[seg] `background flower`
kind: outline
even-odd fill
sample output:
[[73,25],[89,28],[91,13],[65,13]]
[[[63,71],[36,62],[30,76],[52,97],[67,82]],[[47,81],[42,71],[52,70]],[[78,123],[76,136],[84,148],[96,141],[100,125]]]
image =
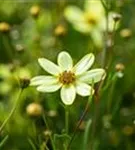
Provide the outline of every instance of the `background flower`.
[[[64,14],[66,19],[73,25],[74,29],[75,29],[80,32],[85,34],[89,34],[92,38],[94,42],[94,44],[100,47],[103,45],[103,33],[106,29],[106,18],[105,11],[102,4],[100,0],[85,0],[84,5],[84,9],[82,9],[76,6],[70,5],[66,8],[65,9]],[[112,32],[114,25],[113,12],[109,12],[109,22],[108,26],[109,32]]]

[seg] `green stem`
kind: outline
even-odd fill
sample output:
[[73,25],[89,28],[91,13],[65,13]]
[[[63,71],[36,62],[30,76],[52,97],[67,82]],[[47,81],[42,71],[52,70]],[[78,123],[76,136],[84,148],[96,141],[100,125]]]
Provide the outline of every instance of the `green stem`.
[[96,128],[98,123],[97,122],[99,117],[100,111],[100,100],[99,102],[101,93],[100,91],[102,87],[104,81],[105,80],[101,81],[95,93],[95,100],[96,104],[94,110],[95,108],[94,118],[93,116],[92,125],[91,137],[90,148],[92,150],[93,148],[93,144],[95,136]]
[[[69,110],[67,106],[65,108],[65,131],[68,136],[69,133]],[[68,150],[68,143],[66,141],[65,145],[66,143],[65,150]]]
[[3,129],[11,118],[15,111],[18,105],[19,100],[23,91],[23,89],[20,89],[17,99],[13,107],[8,116],[4,121],[0,127],[0,133],[1,133]]
[[[47,130],[50,130],[49,127],[47,120],[44,113],[43,114],[43,119],[45,123]],[[52,146],[53,150],[55,150],[55,145],[53,140],[52,135],[50,135],[50,139]]]
[[0,143],[0,149],[1,149],[8,139],[9,137],[9,135],[6,135],[2,140]]
[[110,52],[108,55],[108,62],[107,67],[109,68],[111,64],[112,60],[113,56],[112,58],[113,54],[114,44],[115,35],[115,31],[117,23],[118,22],[114,22],[113,30],[112,31],[112,35],[110,41],[111,39],[110,48],[109,52]]
[[84,133],[83,146],[83,150],[87,150],[88,148],[88,141],[89,133],[92,121],[93,120],[89,119],[86,125],[85,133]]
[[[67,148],[67,150],[69,150],[70,147],[76,135],[77,131],[81,124],[87,113],[89,109],[90,104],[92,100],[93,96],[91,95],[88,100],[86,104],[85,108],[81,117],[79,120],[79,122],[77,124],[76,128],[75,128],[72,136]],[[93,86],[92,85],[92,87],[93,87]]]
[[32,150],[37,150],[37,149],[32,140],[29,138],[28,141],[31,146]]
[[7,36],[5,34],[3,37],[3,43],[7,53],[8,53],[8,57],[11,61],[13,57],[12,52],[12,48],[9,42],[9,40]]
[[108,95],[108,108],[107,106],[108,114],[110,112],[112,104],[113,96],[114,91],[117,80],[117,76],[115,75],[113,82],[111,86],[110,91]]
[[120,107],[122,100],[122,98],[120,97],[115,105],[113,110],[112,113],[112,118],[116,117],[114,116],[117,115],[117,113]]
[[95,106],[94,110],[95,108],[94,116],[92,120],[93,121],[92,124],[91,139],[90,144],[90,149],[93,150],[93,145],[95,138],[96,129],[97,129],[98,120],[100,112],[100,100],[99,102],[100,97],[99,94],[95,100],[96,101]]
[[105,8],[106,14],[106,29],[105,36],[104,47],[102,55],[102,67],[105,67],[106,61],[106,55],[108,47],[107,44],[108,38],[109,24],[109,20],[108,16],[109,12],[109,7],[108,9],[109,5],[108,0],[106,6],[108,8]]
[[69,132],[69,111],[67,107],[65,109],[65,129],[67,135]]
[[109,9],[108,8],[106,5],[104,0],[101,0],[101,2],[105,10]]

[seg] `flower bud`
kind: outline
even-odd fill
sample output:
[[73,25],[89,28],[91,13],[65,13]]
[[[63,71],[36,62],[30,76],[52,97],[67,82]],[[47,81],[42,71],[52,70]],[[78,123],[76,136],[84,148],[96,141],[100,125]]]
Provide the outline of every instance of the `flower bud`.
[[32,6],[30,10],[31,15],[36,18],[38,17],[41,9],[40,8],[38,5],[34,5],[36,6]]
[[122,63],[118,63],[118,65],[117,63],[115,67],[116,71],[119,71],[117,72],[122,71],[126,68],[125,67]]
[[19,52],[23,52],[24,51],[24,47],[20,44],[17,44],[16,47],[16,51]]
[[54,31],[55,36],[64,36],[67,32],[67,30],[65,26],[61,24],[60,24],[57,26],[56,27]]
[[1,32],[5,33],[10,31],[10,27],[11,28],[9,24],[5,22],[1,22],[0,25],[0,32]]
[[117,77],[120,78],[122,78],[124,75],[123,70],[124,72],[125,66],[121,63],[117,63],[119,64],[116,64],[115,68]]
[[50,117],[56,117],[57,115],[57,111],[53,110],[49,110],[51,111],[48,111],[47,115]]
[[132,31],[130,29],[126,28],[124,30],[123,28],[120,32],[121,37],[126,38],[128,38],[132,36]]
[[122,17],[121,14],[115,13],[114,12],[113,16],[112,16],[114,21],[116,22],[120,20],[121,20]]
[[34,103],[29,104],[26,108],[26,111],[29,116],[35,116],[33,117],[40,116],[42,114],[43,110],[42,106],[40,104],[36,103],[32,102]]
[[21,78],[20,81],[20,85],[21,89],[24,89],[28,87],[30,83],[30,79],[26,78]]
[[45,137],[50,137],[52,133],[52,131],[50,130],[45,130],[44,133]]

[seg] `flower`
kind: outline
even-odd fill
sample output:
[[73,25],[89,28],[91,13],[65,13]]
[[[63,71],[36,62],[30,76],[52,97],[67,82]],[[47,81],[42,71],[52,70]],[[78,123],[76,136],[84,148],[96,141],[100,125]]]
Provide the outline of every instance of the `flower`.
[[[74,29],[84,34],[90,34],[91,37],[93,41],[97,47],[102,47],[103,43],[103,33],[106,29],[106,16],[105,11],[100,0],[85,0],[84,5],[84,10],[81,10],[79,7],[71,5],[65,8],[64,13],[65,18],[73,25]],[[108,17],[108,28],[109,32],[112,32],[114,28],[115,23],[114,18],[115,17],[119,15],[113,12],[109,12]],[[117,28],[116,26],[115,28]]]
[[30,85],[33,86],[37,86],[37,90],[41,92],[54,92],[60,89],[61,87],[60,94],[63,103],[66,105],[70,105],[74,102],[76,95],[77,94],[83,96],[88,96],[93,94],[94,93],[94,89],[89,84],[95,83],[100,81],[104,79],[105,75],[105,70],[101,68],[93,69],[88,71],[88,70],[92,65],[94,61],[95,57],[92,53],[90,53],[86,55],[74,66],[73,65],[73,61],[71,57],[67,52],[63,51],[59,53],[57,61],[58,65],[55,64],[47,59],[43,58],[39,58],[38,61],[41,67],[46,71],[52,75],[43,76],[45,75],[43,75],[37,76],[31,79],[31,81]]
[[99,23],[100,25],[105,15],[104,9],[101,2],[100,1],[96,1],[92,2],[94,1],[85,0],[84,5],[84,10],[81,10],[79,7],[75,6],[72,5],[67,7],[66,9],[65,7],[64,14],[65,18],[70,22],[77,31],[84,33],[88,33],[92,31],[95,27],[99,26]]

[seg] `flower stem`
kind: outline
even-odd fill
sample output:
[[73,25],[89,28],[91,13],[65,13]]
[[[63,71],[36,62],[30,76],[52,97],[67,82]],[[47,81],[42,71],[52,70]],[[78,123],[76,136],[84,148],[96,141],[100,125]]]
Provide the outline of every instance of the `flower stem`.
[[112,104],[113,99],[113,95],[115,87],[117,80],[118,79],[116,75],[115,74],[113,82],[110,88],[110,91],[108,95],[108,108],[107,106],[108,114],[110,112]]
[[83,146],[83,150],[87,150],[88,148],[88,139],[90,132],[89,134],[90,130],[90,129],[92,121],[93,120],[89,119],[86,125],[85,132],[84,133]]
[[14,105],[8,116],[4,121],[0,127],[0,133],[1,133],[3,129],[11,118],[15,111],[18,105],[19,100],[23,91],[23,89],[20,89],[18,96]]
[[[47,120],[44,113],[43,114],[43,119],[46,126],[47,130],[50,130],[49,127]],[[55,150],[55,145],[53,140],[52,135],[49,136],[53,150]]]
[[101,81],[98,87],[95,92],[94,103],[95,101],[95,106],[94,110],[95,108],[94,116],[93,117],[91,127],[92,125],[91,130],[92,128],[91,135],[91,140],[89,146],[91,150],[93,149],[93,144],[95,136],[95,134],[97,126],[98,122],[97,124],[98,120],[98,119],[100,111],[100,103],[101,89],[104,81],[105,80]]
[[65,109],[65,129],[67,135],[69,132],[69,111],[67,106]]
[[106,63],[106,55],[108,47],[107,43],[108,39],[109,23],[109,17],[108,19],[109,10],[109,3],[107,0],[106,5],[104,5],[103,1],[101,1],[104,8],[106,12],[105,11],[106,15],[106,30],[105,35],[104,48],[102,54],[102,67],[105,67]]
[[86,104],[85,108],[81,117],[79,120],[79,122],[77,124],[76,128],[75,128],[72,136],[67,148],[67,150],[69,150],[70,147],[75,137],[77,131],[83,120],[87,113],[89,109],[89,106],[92,100],[93,96],[91,95],[89,98],[87,103]]
[[8,139],[9,137],[9,135],[6,135],[0,142],[0,150],[2,148]]
[[3,39],[2,38],[5,49],[5,52],[7,52],[8,59],[11,61],[13,57],[12,52],[12,48],[9,41],[11,40],[8,38],[9,37],[5,35],[2,37]]
[[[69,110],[67,106],[65,108],[65,132],[68,136],[69,132]],[[68,144],[69,143],[65,142],[65,150],[68,150]]]

